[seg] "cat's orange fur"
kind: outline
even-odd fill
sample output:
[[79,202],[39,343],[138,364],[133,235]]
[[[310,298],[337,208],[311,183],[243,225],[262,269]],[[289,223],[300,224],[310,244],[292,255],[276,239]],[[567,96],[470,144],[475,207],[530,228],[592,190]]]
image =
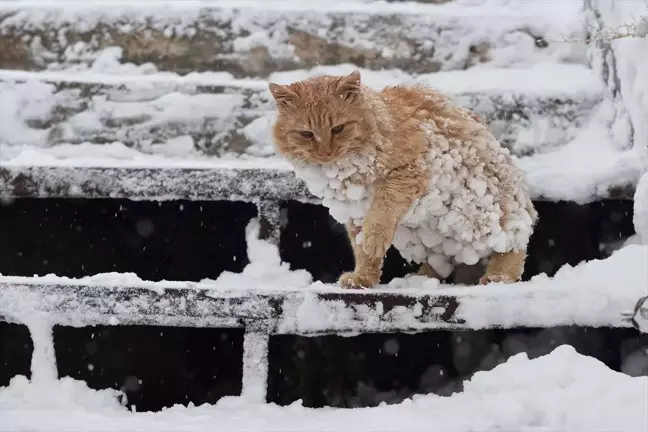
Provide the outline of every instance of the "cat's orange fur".
[[[359,231],[347,224],[355,258],[355,271],[341,275],[340,282],[345,287],[371,287],[378,283],[381,273],[384,255],[392,243],[397,225],[407,212],[413,201],[426,193],[429,165],[425,162],[429,149],[435,145],[421,126],[422,122],[433,121],[446,139],[458,142],[468,142],[491,136],[489,131],[473,114],[450,103],[447,97],[431,89],[420,86],[400,86],[388,87],[378,93],[362,85],[359,72],[355,72],[347,76],[321,76],[287,85],[270,84],[270,90],[277,104],[278,116],[272,130],[273,138],[279,153],[294,162],[305,161],[326,164],[353,153],[372,152],[375,156],[375,176],[371,178],[354,178],[355,182],[374,185],[372,201],[363,221],[364,241],[358,246],[354,240]],[[520,279],[524,264],[524,256],[518,251],[499,255],[492,258],[482,281],[515,281]],[[509,161],[494,161],[484,169],[499,170],[501,194],[505,198]],[[463,161],[469,167],[485,160],[496,159],[487,149],[476,154],[474,160]]]

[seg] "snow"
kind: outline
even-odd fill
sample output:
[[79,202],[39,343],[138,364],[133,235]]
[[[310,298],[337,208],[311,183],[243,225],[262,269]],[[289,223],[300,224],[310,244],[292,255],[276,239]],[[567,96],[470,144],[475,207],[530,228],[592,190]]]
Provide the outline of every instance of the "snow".
[[243,367],[242,390],[242,397],[250,403],[264,403],[266,398],[268,370],[268,352],[269,336],[268,332],[256,331],[247,328],[244,335],[243,350]]
[[[6,71],[0,71],[0,95],[3,101],[0,111],[0,122],[5,126],[0,131],[0,162],[4,166],[73,166],[222,168],[253,167],[290,170],[290,165],[275,156],[269,137],[269,131],[274,115],[269,104],[245,111],[239,94],[185,94],[197,85],[224,86],[239,92],[247,89],[266,92],[268,80],[236,80],[228,73],[194,73],[182,77],[169,73],[146,75],[110,74],[96,71],[79,73]],[[588,121],[587,111],[571,111],[556,115],[532,116],[529,126],[519,126],[507,121],[511,137],[516,139],[513,151],[536,152],[519,160],[530,181],[532,195],[553,199],[589,200],[604,193],[610,185],[634,184],[638,176],[635,159],[609,135],[611,113],[608,108]],[[539,63],[529,68],[477,69],[414,76],[397,70],[379,71],[361,70],[363,81],[375,89],[398,83],[426,83],[466,103],[474,94],[507,98],[523,95],[529,98],[526,103],[533,104],[533,98],[567,98],[577,103],[594,104],[603,98],[603,86],[594,73],[581,65]],[[163,136],[150,134],[161,125],[172,125],[179,120],[187,132],[204,130],[205,119],[210,119],[208,126],[226,141],[226,134],[236,130],[251,141],[250,152],[239,155],[226,153],[219,158],[207,156],[196,148],[199,144],[191,135],[180,135],[159,142]],[[56,128],[57,145],[49,143],[52,130],[28,127],[29,122],[48,122],[54,107],[73,107],[79,103],[74,92],[54,92],[53,82],[99,83],[127,87],[128,91],[95,96],[92,105]],[[354,69],[351,64],[273,74],[269,79],[284,82],[324,73],[344,73]],[[122,119],[143,121],[124,130],[106,128],[105,121],[116,123]],[[96,145],[83,140],[96,135],[113,139],[111,143]],[[237,116],[253,116],[254,120],[244,127],[237,126]],[[578,117],[568,124],[558,125],[561,115]],[[486,98],[480,103],[487,112],[493,110],[493,102]],[[591,159],[591,166],[577,163],[585,152]],[[124,136],[139,143],[139,147],[132,147],[121,142]],[[500,125],[495,121],[491,127],[498,129]],[[588,126],[578,130],[581,121]]]
[[[0,2],[0,12],[9,15],[0,26],[0,30],[24,29],[33,32],[26,40],[30,46],[31,56],[37,64],[54,69],[86,68],[100,55],[101,39],[94,34],[85,42],[68,42],[68,32],[89,33],[100,24],[122,34],[147,28],[171,37],[194,37],[197,32],[227,43],[217,50],[219,57],[239,61],[253,48],[264,47],[272,58],[295,62],[294,47],[288,40],[294,28],[356,50],[369,51],[387,60],[400,59],[407,61],[417,58],[430,65],[438,61],[444,69],[460,69],[471,61],[470,47],[485,43],[490,45],[488,61],[495,67],[531,65],[543,60],[563,62],[584,62],[583,56],[572,46],[559,42],[562,35],[583,35],[583,26],[579,21],[580,5],[575,2],[547,7],[536,1],[520,3],[497,0],[482,2],[453,2],[437,5],[428,5],[415,2],[373,2],[369,8],[366,2],[340,1],[309,4],[293,0],[247,2],[229,1],[207,2],[183,1],[150,3],[146,2],[68,2],[63,6],[61,2]],[[395,16],[399,21],[400,34],[395,37],[389,27],[375,17]],[[39,39],[41,30],[55,41],[45,48]],[[550,43],[544,48],[536,47],[536,38],[543,38]]]
[[301,431],[306,430],[331,431],[456,431],[479,430],[551,431],[568,430],[644,432],[648,426],[646,414],[648,377],[631,377],[611,370],[598,360],[579,354],[571,346],[563,345],[544,356],[530,360],[524,353],[513,356],[505,363],[488,372],[478,372],[464,384],[464,392],[448,397],[429,395],[416,396],[399,404],[357,409],[305,408],[298,402],[284,408],[273,404],[260,405],[239,397],[224,397],[216,405],[176,406],[157,413],[133,413],[120,406],[114,390],[91,390],[83,383],[66,378],[48,383],[29,382],[22,376],[15,377],[8,387],[0,389],[0,431],[96,431],[149,430],[181,431],[212,430],[214,426],[227,431],[262,430]]
[[298,288],[308,285],[313,281],[310,274],[304,270],[291,271],[288,264],[281,261],[278,247],[265,241],[258,239],[260,227],[257,219],[251,219],[246,228],[247,255],[250,262],[241,273],[224,272],[214,281],[214,285],[229,288],[247,286],[259,287],[272,290]]
[[27,319],[25,323],[29,329],[34,348],[32,355],[31,372],[32,370],[32,382],[39,384],[46,384],[51,383],[58,378],[58,374],[56,366],[52,327],[48,322],[46,317],[40,316],[37,314],[31,314]]
[[[579,10],[578,5],[571,4],[568,8],[548,8],[541,2],[528,1],[522,4],[509,0],[456,0],[452,3],[430,4],[412,1],[396,2],[389,2],[382,0],[330,0],[325,3],[319,3],[305,6],[302,2],[293,0],[176,0],[161,0],[154,3],[162,10],[167,9],[173,13],[173,7],[193,9],[209,6],[223,8],[290,10],[341,11],[359,11],[376,14],[409,13],[416,14],[427,12],[450,15],[465,14],[471,15],[496,16],[504,15],[516,17],[534,15],[548,17],[558,9],[564,13],[568,11],[575,12]],[[65,8],[71,11],[80,11],[108,6],[120,6],[125,9],[109,12],[121,15],[122,10],[150,10],[152,5],[144,3],[133,3],[127,0],[93,0],[88,3],[66,3]],[[17,7],[40,9],[44,7],[60,6],[61,0],[3,0],[3,7],[10,9]],[[564,15],[554,17],[558,20],[566,19]],[[376,8],[367,8],[368,3]]]
[[[537,26],[540,19],[542,24],[559,28],[563,26],[574,26],[573,20],[579,16],[581,6],[576,1],[561,5],[547,4],[541,1],[528,1],[521,3],[508,0],[458,0],[449,3],[433,4],[412,1],[400,2],[389,2],[382,0],[331,0],[324,3],[305,4],[297,0],[166,0],[156,1],[154,6],[145,2],[133,2],[126,0],[94,0],[90,2],[68,2],[63,8],[59,0],[11,0],[0,3],[0,10],[14,10],[19,8],[35,14],[42,11],[41,19],[47,18],[54,21],[73,20],[84,12],[95,19],[89,11],[101,11],[101,14],[111,18],[133,15],[143,15],[147,12],[154,12],[160,21],[173,18],[178,19],[179,12],[186,12],[188,17],[196,17],[198,12],[205,7],[228,9],[292,12],[360,13],[372,15],[386,15],[397,14],[418,15],[425,14],[432,17],[445,17],[514,18],[521,21],[530,20]],[[54,8],[59,12],[57,17],[48,16],[47,8]],[[94,23],[88,18],[83,24],[89,26]],[[18,16],[13,19],[18,22]]]
[[[530,361],[525,354],[518,354],[489,372],[478,372],[464,386],[464,391],[451,397],[417,396],[395,405],[350,410],[302,408],[299,402],[285,408],[261,403],[265,385],[267,335],[260,331],[247,332],[244,344],[244,390],[242,396],[222,398],[215,406],[178,406],[156,413],[130,413],[119,401],[124,395],[114,390],[90,390],[85,383],[67,378],[57,379],[50,327],[57,321],[53,315],[40,311],[38,301],[21,290],[16,298],[10,287],[3,285],[0,291],[0,314],[13,316],[28,324],[34,343],[31,382],[21,376],[14,377],[8,387],[0,388],[0,431],[40,430],[99,431],[134,430],[207,430],[215,424],[227,430],[389,430],[533,430],[644,431],[646,427],[646,377],[634,378],[612,371],[597,360],[577,354],[572,347],[561,346],[548,355]],[[619,325],[619,314],[648,290],[648,245],[631,245],[616,251],[610,258],[561,269],[553,279],[538,275],[532,282],[507,285],[492,284],[487,287],[446,286],[416,275],[378,288],[378,292],[421,293],[422,286],[428,293],[458,295],[461,299],[459,315],[467,320],[466,327],[536,325]],[[168,287],[191,289],[207,287],[215,291],[247,290],[251,287],[303,294],[303,302],[291,305],[297,312],[280,323],[279,331],[336,329],[343,321],[359,319],[341,308],[318,303],[312,294],[319,292],[342,292],[339,288],[312,282],[305,271],[292,272],[281,261],[276,247],[258,239],[259,224],[253,219],[246,229],[250,262],[241,274],[229,274],[217,280],[198,283],[176,282],[146,282],[131,274],[107,274],[79,279],[62,278],[52,275],[30,278],[3,276],[0,282],[22,286],[26,284],[111,285],[116,288],[140,285],[163,294]],[[634,350],[625,360],[624,369],[636,373],[641,351]],[[91,310],[80,308],[77,312],[86,317]],[[524,341],[511,341],[509,345],[519,347]],[[110,323],[119,324],[119,317],[111,317]],[[290,314],[290,303],[282,306]],[[468,409],[472,416],[460,415]],[[368,319],[377,319],[368,311]],[[361,321],[359,328],[368,329]]]
[[585,203],[598,196],[607,196],[612,187],[636,186],[642,168],[635,149],[631,148],[618,149],[615,144],[613,135],[609,126],[609,117],[604,105],[593,121],[581,130],[576,138],[563,147],[550,152],[521,157],[516,162],[525,171],[534,197],[543,197],[553,200],[562,200]]
[[[620,84],[619,89],[624,105],[628,112],[634,129],[634,141],[639,155],[643,156],[648,150],[648,126],[645,120],[648,115],[648,83],[644,78],[648,72],[648,60],[644,54],[648,48],[648,37],[631,37],[608,41],[611,45],[615,57],[616,73]],[[592,0],[591,5],[601,14],[601,21],[604,27],[611,30],[620,30],[626,25],[640,24],[642,17],[648,16],[648,9],[644,2],[625,0],[618,1],[612,0]]]
[[[298,69],[282,72],[274,72],[266,79],[253,78],[237,79],[227,72],[194,72],[184,75],[167,72],[157,72],[150,74],[131,73],[128,69],[128,64],[121,64],[113,70],[95,70],[72,73],[68,71],[44,71],[40,72],[9,70],[0,70],[0,80],[7,82],[62,82],[115,85],[137,85],[141,86],[159,84],[167,86],[194,85],[228,86],[236,88],[266,90],[268,82],[285,84],[315,76],[329,74],[344,75],[356,70],[360,71],[365,85],[377,90],[389,85],[412,84],[421,84],[428,85],[442,92],[452,94],[471,93],[518,93],[533,97],[569,97],[576,100],[601,98],[604,87],[602,81],[591,69],[579,64],[565,64],[546,62],[541,62],[528,67],[490,68],[474,68],[458,71],[444,71],[427,74],[411,74],[398,69],[376,71],[357,67],[351,64],[341,64],[333,66],[317,66],[310,69]],[[35,89],[35,93],[45,89]]]
[[[135,75],[87,72],[79,73],[5,71],[0,71],[0,95],[5,103],[0,111],[0,120],[5,126],[0,132],[0,159],[9,163],[23,151],[60,152],[55,147],[67,144],[82,144],[89,141],[108,142],[121,142],[146,156],[183,156],[190,163],[215,149],[224,157],[236,156],[240,150],[227,152],[232,135],[240,134],[249,140],[250,146],[243,152],[242,157],[273,157],[273,148],[269,138],[271,125],[275,115],[267,90],[268,80],[235,80],[230,74],[196,73],[181,77],[173,74]],[[362,70],[363,78],[375,89],[399,83],[426,83],[452,96],[462,105],[471,107],[492,119],[490,124],[494,132],[513,145],[513,152],[534,153],[561,146],[576,135],[581,124],[586,122],[592,107],[602,99],[602,85],[594,74],[582,65],[541,64],[529,69],[489,69],[480,74],[471,70],[415,76],[396,71],[378,71]],[[301,78],[323,73],[343,73],[354,68],[350,64],[333,67],[289,72],[288,78]],[[56,83],[87,84],[95,96],[85,101],[78,88],[56,89]],[[516,122],[499,120],[511,110],[516,111],[519,104],[527,105],[520,115],[529,118]],[[79,147],[68,158],[83,158],[92,148]],[[551,98],[567,99],[567,105],[552,106]],[[214,93],[199,90],[199,86],[212,86]],[[38,160],[34,154],[28,153],[24,159]],[[115,155],[111,158],[128,159],[127,155]],[[542,81],[541,76],[550,76],[556,78]],[[542,84],[530,86],[529,79]],[[250,91],[255,91],[252,96],[243,96]],[[216,90],[224,86],[225,94]]]
[[27,166],[46,167],[76,167],[125,168],[175,168],[232,170],[251,169],[292,170],[291,164],[277,157],[266,158],[236,157],[230,156],[218,157],[211,157],[195,153],[189,158],[187,154],[177,155],[147,154],[117,142],[103,144],[82,143],[78,144],[60,144],[47,148],[39,148],[31,146],[10,146],[0,144],[0,165],[4,167],[23,167]]
[[[614,56],[615,70],[613,76],[617,79],[608,84],[612,91],[617,92],[625,109],[621,114],[627,116],[632,126],[629,134],[634,143],[633,151],[630,155],[641,176],[635,192],[634,215],[634,224],[640,242],[648,243],[648,128],[646,121],[648,114],[648,84],[644,77],[648,72],[648,61],[644,55],[648,46],[648,38],[645,31],[648,24],[648,8],[644,2],[603,0],[592,0],[591,8],[597,11],[599,17],[596,23],[600,30],[598,42],[610,47]],[[615,39],[610,36],[614,33],[629,33],[633,36]]]
[[412,75],[399,70],[385,71],[375,71],[358,68],[354,65],[346,64],[331,66],[318,66],[308,70],[298,70],[271,73],[267,81],[285,84],[315,76],[329,74],[346,75],[357,69],[361,72],[363,84],[374,89],[380,89],[385,86],[407,84],[425,84],[447,94],[476,93],[518,93],[530,96],[551,97],[569,97],[577,100],[601,96],[603,88],[600,78],[589,69],[579,64],[565,64],[546,62],[541,62],[524,68],[518,67],[501,68],[491,67],[477,67],[459,71],[445,71],[427,74]]
[[[66,64],[48,64],[45,72],[0,70],[0,96],[4,102],[0,108],[0,164],[11,166],[17,165],[179,167],[263,166],[290,169],[273,154],[268,132],[273,118],[266,110],[244,111],[240,91],[266,92],[268,80],[284,83],[323,73],[346,74],[356,67],[345,64],[271,73],[266,80],[253,77],[238,79],[228,72],[192,72],[182,76],[160,69],[152,63],[137,65],[122,62],[122,48],[110,46],[104,48],[80,42],[66,46]],[[586,68],[583,43],[568,43],[564,40],[582,40],[582,2],[559,2],[492,0],[471,0],[434,4],[414,2],[381,2],[333,1],[305,6],[301,1],[274,1],[156,2],[155,6],[145,2],[87,2],[3,2],[0,10],[20,10],[3,21],[3,28],[16,24],[28,29],[63,26],[67,30],[91,29],[99,22],[112,23],[125,32],[142,25],[179,35],[192,33],[205,7],[214,6],[212,12],[231,24],[236,35],[231,44],[243,51],[261,43],[280,56],[294,56],[286,46],[281,14],[301,14],[320,26],[331,21],[332,13],[357,14],[360,26],[347,26],[342,32],[322,36],[365,49],[393,50],[395,58],[410,56],[409,49],[384,46],[382,34],[367,30],[372,15],[402,14],[412,26],[411,36],[430,38],[423,30],[437,22],[443,23],[440,41],[434,41],[436,55],[443,57],[446,49],[452,55],[475,43],[490,42],[489,60],[460,71],[451,64],[467,60],[459,55],[438,73],[416,75],[397,69],[361,70],[364,82],[373,88],[406,83],[425,83],[466,102],[474,94],[503,97],[510,101],[520,94],[532,99],[523,102],[530,106],[534,97],[568,99],[580,105],[592,105],[603,99],[606,90],[598,71]],[[588,109],[552,115],[532,114],[521,122],[493,120],[490,128],[514,142],[512,148],[529,179],[532,196],[586,202],[606,194],[610,188],[636,184],[642,170],[635,156],[648,146],[648,135],[643,119],[647,116],[645,80],[641,80],[646,57],[632,54],[645,49],[645,37],[613,41],[624,104],[603,107],[598,115],[590,118]],[[54,107],[72,108],[80,102],[72,91],[55,92],[52,83],[67,82],[124,86],[128,91],[96,95],[91,106],[54,130],[28,127],[26,122],[47,122]],[[253,144],[243,156],[225,153],[222,160],[204,156],[200,150],[204,144],[190,134],[199,129],[206,118],[216,143],[226,142],[230,133],[238,133]],[[610,0],[593,1],[611,27],[643,12],[643,2],[624,1],[615,8]],[[106,131],[105,122],[126,119],[149,119],[124,131]],[[179,119],[187,131],[171,137],[149,133],[162,125],[173,124]],[[225,86],[234,93],[216,94],[186,94],[187,90],[202,85]],[[544,37],[550,48],[539,49],[530,35]],[[111,144],[94,146],[87,141],[98,135]],[[486,98],[478,103],[487,109],[493,102]],[[239,125],[240,118],[254,118],[248,125]],[[634,134],[635,146],[631,152],[628,138]],[[579,163],[586,153],[588,164]]]
[[163,72],[155,71],[150,74],[132,70],[132,64],[117,63],[113,68],[92,68],[88,71],[52,71],[31,71],[0,69],[0,80],[10,82],[28,82],[43,81],[48,82],[75,83],[117,85],[138,85],[145,89],[147,85],[152,88],[155,83],[167,86],[194,85],[231,86],[246,89],[267,89],[267,81],[255,78],[237,79],[229,72],[194,72],[182,75],[172,72]]

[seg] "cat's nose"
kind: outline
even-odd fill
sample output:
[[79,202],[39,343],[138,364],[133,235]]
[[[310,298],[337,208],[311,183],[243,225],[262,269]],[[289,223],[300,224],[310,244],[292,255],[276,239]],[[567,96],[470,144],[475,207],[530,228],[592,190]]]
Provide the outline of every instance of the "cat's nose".
[[326,149],[320,148],[315,151],[316,155],[320,157],[326,157],[330,156],[332,152],[331,151],[330,149]]

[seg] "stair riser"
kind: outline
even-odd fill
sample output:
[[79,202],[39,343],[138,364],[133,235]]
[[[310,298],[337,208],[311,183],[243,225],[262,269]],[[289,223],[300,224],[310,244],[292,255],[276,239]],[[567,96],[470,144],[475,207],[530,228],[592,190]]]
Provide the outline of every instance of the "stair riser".
[[550,61],[553,52],[561,48],[559,43],[549,43],[550,37],[544,34],[538,17],[494,17],[454,16],[427,14],[377,14],[368,6],[353,11],[320,12],[247,9],[228,9],[175,5],[168,7],[119,6],[113,9],[88,4],[81,8],[59,8],[48,6],[21,9],[10,5],[0,6],[0,68],[39,70],[51,67],[68,67],[78,64],[89,65],[103,48],[117,46],[123,48],[123,62],[138,64],[153,63],[158,69],[187,73],[193,71],[226,71],[238,76],[268,76],[271,72],[324,65],[350,63],[370,69],[395,68],[421,73],[460,69],[491,60],[499,49],[509,49],[506,55],[509,62],[518,61],[536,63],[544,57]]
[[[392,403],[417,394],[433,392],[443,397],[462,390],[462,383],[478,370],[488,370],[523,349],[532,358],[547,354],[563,343],[572,345],[581,353],[597,358],[615,370],[627,372],[633,359],[629,347],[642,347],[641,341],[633,329],[618,329],[568,326],[548,329],[525,329],[451,332],[433,331],[416,334],[369,334],[352,337],[331,336],[309,337],[286,335],[269,337],[267,402],[288,405],[297,402],[306,407],[336,406],[341,408],[375,406],[382,402]],[[242,394],[243,332],[237,329],[203,329],[176,327],[130,326],[97,326],[81,328],[54,326],[53,335],[58,376],[82,380],[95,389],[114,388],[126,392],[128,405],[138,411],[159,411],[177,404],[215,404],[221,397]],[[10,378],[17,374],[29,376],[33,346],[28,329],[22,325],[0,323],[0,350],[5,353],[3,366],[0,370],[0,386],[8,385]],[[384,348],[398,346],[397,355]]]
[[[11,130],[0,131],[0,136],[5,143],[49,146],[64,143],[102,143],[118,141],[143,152],[167,155],[190,155],[194,150],[205,155],[246,154],[257,156],[271,156],[273,152],[270,136],[270,129],[275,117],[274,103],[264,82],[257,82],[250,89],[226,85],[158,84],[128,84],[116,85],[77,83],[17,83],[0,81],[0,98],[4,94],[5,103],[20,106],[34,106],[45,99],[45,109],[33,110],[31,117],[21,119],[30,130],[29,134],[11,135]],[[508,94],[466,92],[453,96],[457,103],[476,112],[489,126],[496,137],[515,154],[521,156],[560,146],[569,141],[586,121],[599,100],[599,94],[577,99],[542,97]],[[178,137],[186,137],[181,141],[167,142]]]

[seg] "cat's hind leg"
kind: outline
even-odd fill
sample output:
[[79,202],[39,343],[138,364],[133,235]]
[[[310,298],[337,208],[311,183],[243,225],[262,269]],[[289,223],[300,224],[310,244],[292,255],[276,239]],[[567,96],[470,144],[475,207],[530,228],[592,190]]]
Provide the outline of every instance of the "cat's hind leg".
[[376,285],[379,281],[382,274],[383,257],[377,258],[369,257],[362,247],[364,246],[356,244],[356,238],[361,230],[350,222],[346,224],[347,233],[353,250],[355,264],[355,268],[353,272],[347,272],[342,274],[338,281],[342,287],[351,289],[370,288]]
[[489,258],[489,261],[484,274],[480,280],[480,284],[486,284],[490,282],[511,283],[519,281],[521,279],[524,268],[526,257],[526,251],[509,251],[511,252],[501,253],[493,252]]
[[418,271],[417,274],[420,275],[425,276],[429,278],[434,278],[440,280],[441,280],[445,279],[441,276],[439,274],[428,262],[423,262],[420,266]]

